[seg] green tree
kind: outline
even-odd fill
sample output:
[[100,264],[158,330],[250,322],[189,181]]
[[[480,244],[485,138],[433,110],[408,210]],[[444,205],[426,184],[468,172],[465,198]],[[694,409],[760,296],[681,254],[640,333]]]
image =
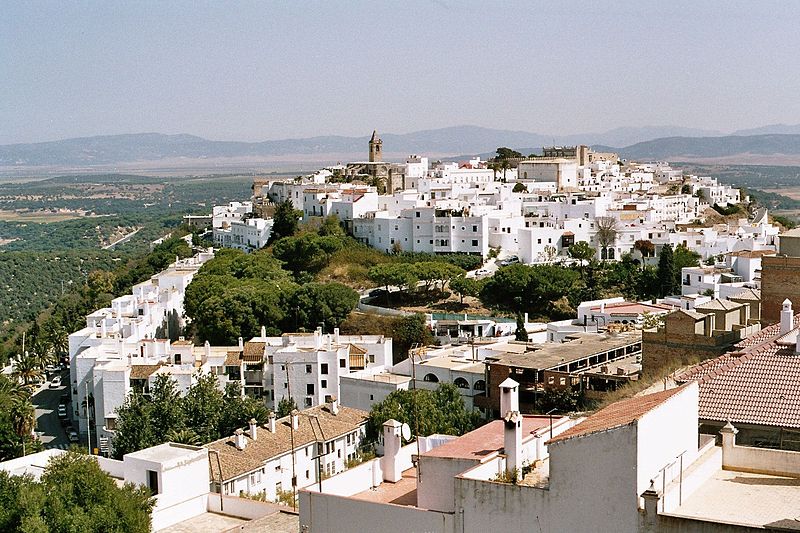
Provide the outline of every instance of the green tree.
[[89,532],[122,531],[133,533],[145,533],[150,531],[152,510],[154,500],[146,487],[127,483],[121,487],[106,473],[99,466],[96,460],[90,456],[69,452],[51,459],[42,475],[40,483],[44,487],[46,495],[43,508],[39,510],[39,516],[51,532],[67,532],[80,531]]
[[121,459],[125,454],[133,452],[158,444],[151,419],[152,406],[151,402],[141,394],[134,392],[129,394],[122,406],[117,408],[116,430],[112,442],[112,454],[114,458]]
[[589,262],[594,258],[596,251],[585,241],[580,241],[568,247],[568,252],[571,258],[577,261],[579,266],[579,270],[583,279],[584,276],[584,262]]
[[421,314],[414,314],[397,318],[393,323],[391,333],[395,362],[406,358],[409,350],[414,344],[429,345],[433,343],[433,336],[430,330],[426,325],[424,316]]
[[223,407],[223,394],[217,386],[217,378],[213,374],[200,372],[187,393],[182,403],[187,427],[191,428],[197,435],[201,442],[209,442],[220,438],[219,431]]
[[393,392],[384,400],[373,405],[367,424],[367,441],[376,442],[382,430],[383,423],[390,419],[409,424],[415,434],[425,436],[436,433],[460,435],[472,430],[480,424],[480,416],[477,412],[467,410],[458,388],[453,384],[441,383],[434,392],[422,389],[400,390]]
[[28,355],[20,355],[19,360],[14,363],[14,369],[13,374],[17,379],[21,379],[26,386],[32,383],[43,376],[43,372],[36,360],[32,357]]
[[277,205],[273,218],[273,224],[268,242],[270,244],[284,237],[290,237],[296,234],[298,230],[301,213],[295,209],[291,201],[286,200]]
[[528,342],[528,334],[524,323],[523,316],[518,313],[516,317],[516,321],[515,340],[519,341]]
[[341,238],[345,236],[345,232],[338,217],[335,215],[330,215],[326,217],[317,231],[320,236],[328,236],[339,237]]
[[149,413],[151,425],[153,429],[153,437],[155,442],[159,443],[168,441],[167,435],[173,432],[183,430],[186,425],[185,414],[182,408],[183,399],[180,395],[176,381],[170,376],[166,374],[158,374],[155,378],[150,390],[151,402]]
[[480,282],[474,278],[468,278],[464,275],[457,275],[450,280],[450,288],[460,296],[460,303],[463,304],[463,300],[465,296],[477,296],[480,291]]
[[549,389],[540,395],[538,399],[537,410],[542,413],[548,412],[554,409],[561,414],[577,411],[582,403],[582,396],[580,392],[576,391],[556,389]]
[[521,192],[527,193],[528,191],[526,185],[520,182],[519,182],[514,185],[512,192],[517,193],[523,193]]
[[673,250],[671,244],[667,244],[662,247],[659,258],[657,273],[657,277],[660,289],[659,296],[663,297],[669,295],[678,293],[679,289],[676,279],[676,271],[673,254]]
[[276,415],[279,419],[280,418],[287,416],[293,411],[297,409],[297,406],[293,398],[289,397],[283,397],[278,403]]
[[359,299],[358,293],[352,289],[340,283],[308,283],[299,288],[294,294],[290,306],[294,308],[300,325],[311,331],[323,322],[327,328],[339,327],[358,303]]
[[223,397],[223,405],[219,433],[221,437],[232,434],[238,428],[245,427],[251,419],[255,419],[259,424],[267,423],[269,411],[262,401],[243,395],[240,383],[236,382],[231,382],[226,385],[225,391]]
[[273,246],[273,256],[285,263],[287,268],[292,271],[296,278],[302,273],[306,272],[315,274],[327,266],[333,254],[341,249],[343,245],[341,237],[335,236],[320,236],[310,233],[296,237],[285,237],[275,242]]

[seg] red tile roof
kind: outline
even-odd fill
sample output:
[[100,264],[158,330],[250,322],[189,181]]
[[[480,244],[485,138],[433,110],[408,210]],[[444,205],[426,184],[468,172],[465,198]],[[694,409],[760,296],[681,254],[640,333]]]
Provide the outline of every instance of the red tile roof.
[[591,415],[583,421],[550,440],[548,443],[564,441],[571,438],[580,437],[632,424],[646,414],[656,408],[675,395],[683,390],[683,386],[652,394],[630,398],[615,403]]
[[[736,345],[738,350],[704,362],[691,368],[676,378],[677,382],[697,381],[700,387],[699,396],[699,415],[701,419],[718,421],[784,427],[800,428],[800,357],[795,352],[795,344],[781,342],[780,324],[774,324],[749,337]],[[800,313],[794,319],[795,328],[800,325]]]

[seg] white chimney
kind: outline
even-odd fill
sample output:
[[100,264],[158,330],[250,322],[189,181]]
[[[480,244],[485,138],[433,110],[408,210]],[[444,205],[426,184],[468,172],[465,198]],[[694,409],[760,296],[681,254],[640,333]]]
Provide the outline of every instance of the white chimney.
[[243,430],[239,428],[234,431],[234,444],[238,450],[244,450],[246,446],[246,437]]
[[524,324],[528,324],[529,322],[529,314],[530,313],[526,312],[524,314]]
[[400,481],[402,477],[402,467],[400,466],[398,457],[401,446],[401,432],[402,424],[394,419],[389,419],[383,425],[384,447],[384,454],[380,461],[384,480],[393,483]]
[[522,465],[522,445],[521,441],[522,435],[522,415],[517,411],[509,411],[503,416],[504,424],[504,449],[506,456],[506,471],[513,473],[517,471],[521,471]]
[[269,414],[268,423],[269,432],[273,434],[276,433],[276,416],[274,412],[270,412]]
[[101,337],[106,339],[107,335],[107,326],[105,318],[101,320]]
[[266,330],[265,326],[261,326],[261,338],[266,338]]
[[780,334],[783,335],[789,333],[793,328],[793,317],[792,302],[788,298],[783,301],[781,315],[780,323],[781,325],[780,330]]
[[250,436],[253,441],[257,440],[257,434],[258,426],[257,421],[253,418],[252,417],[249,421],[249,426]]
[[314,349],[316,350],[320,350],[321,348],[321,339],[322,331],[320,327],[319,327],[315,330],[314,335]]
[[238,344],[239,350],[243,350],[244,342],[243,343],[243,338],[240,336],[238,339]]
[[601,314],[605,313],[605,302],[601,302],[600,307],[600,312]]
[[327,340],[327,351],[331,351],[332,349],[332,336],[331,334],[327,334],[326,336]]
[[340,332],[339,328],[334,328],[334,340],[337,345],[340,343]]
[[211,355],[211,347],[210,342],[206,340],[204,344],[204,352],[207,360]]
[[335,395],[331,397],[330,406],[330,412],[334,415],[338,415],[339,410],[338,401]]
[[291,423],[292,429],[297,430],[299,427],[299,413],[296,409],[292,411],[290,415],[291,419]]
[[514,412],[519,412],[519,406],[518,391],[519,383],[518,383],[509,377],[500,384],[500,410],[501,416],[505,416],[509,411]]

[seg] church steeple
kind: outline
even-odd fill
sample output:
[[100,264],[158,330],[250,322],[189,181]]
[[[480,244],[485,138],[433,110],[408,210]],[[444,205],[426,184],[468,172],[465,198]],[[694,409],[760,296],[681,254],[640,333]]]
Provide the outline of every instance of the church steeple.
[[369,142],[369,162],[382,162],[382,140],[379,138],[376,130],[374,130],[371,138]]

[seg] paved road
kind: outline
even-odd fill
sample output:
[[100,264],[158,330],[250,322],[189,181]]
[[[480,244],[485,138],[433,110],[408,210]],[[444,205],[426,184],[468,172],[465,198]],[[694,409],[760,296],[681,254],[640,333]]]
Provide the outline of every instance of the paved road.
[[62,380],[62,385],[54,389],[49,388],[49,379],[33,396],[32,401],[36,408],[37,427],[36,431],[45,448],[56,448],[67,449],[70,444],[63,427],[58,417],[57,409],[60,397],[68,392],[65,384],[69,384],[69,371],[65,370],[60,373]]

